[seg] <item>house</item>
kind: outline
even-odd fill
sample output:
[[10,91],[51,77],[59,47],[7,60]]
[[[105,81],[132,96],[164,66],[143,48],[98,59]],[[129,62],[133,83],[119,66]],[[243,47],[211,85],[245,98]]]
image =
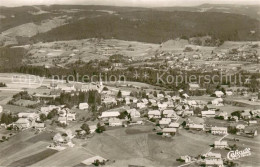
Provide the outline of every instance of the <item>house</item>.
[[34,128],[38,130],[41,131],[45,130],[46,127],[44,123],[36,123],[33,125],[33,129]]
[[202,118],[210,118],[215,117],[215,111],[213,110],[209,110],[207,111],[201,111]]
[[173,110],[164,110],[163,112],[163,116],[167,118],[170,118],[174,116],[175,115],[176,115],[175,111]]
[[226,91],[226,93],[225,91],[226,95],[231,96],[233,95],[233,92],[231,91]]
[[245,111],[241,113],[241,117],[244,119],[250,119],[252,117],[250,113],[252,111],[248,109],[249,110],[243,110]]
[[142,109],[146,107],[146,104],[144,103],[139,102],[138,104],[137,102],[137,108]]
[[227,141],[215,141],[214,144],[214,148],[220,149],[224,149],[228,147]]
[[58,122],[62,123],[63,124],[67,124],[67,118],[65,117],[58,117]]
[[158,106],[159,110],[165,110],[168,106],[168,104],[166,103],[158,103]]
[[158,110],[152,110],[148,112],[148,117],[149,119],[154,118],[161,118],[161,112]]
[[236,128],[238,132],[244,132],[245,128],[245,125],[241,124],[238,124],[236,127]]
[[192,162],[191,161],[191,157],[187,155],[183,156],[181,156],[180,159],[184,161],[186,163]]
[[173,123],[170,123],[168,127],[171,128],[179,128],[180,124],[176,122],[171,122]]
[[215,91],[215,93],[216,97],[220,98],[221,97],[225,94],[221,91]]
[[164,95],[162,94],[157,94],[157,98],[162,99],[160,98],[164,98]]
[[199,84],[191,83],[189,83],[189,90],[192,91],[198,90],[200,88]]
[[249,120],[248,124],[249,123],[250,124],[248,125],[257,124],[257,120]]
[[162,130],[163,136],[171,136],[175,135],[175,134],[177,131],[177,129],[175,128],[165,128]]
[[205,162],[205,166],[208,167],[224,167],[223,160],[222,159],[214,160],[210,160],[206,159]]
[[68,121],[75,121],[76,119],[76,113],[68,113],[66,114],[67,120]]
[[191,123],[187,125],[188,128],[192,130],[203,130],[204,132],[205,129],[204,124],[197,124]]
[[221,112],[221,114],[220,112],[218,116],[220,116],[224,118],[224,120],[228,120],[228,113],[226,112]]
[[247,136],[252,137],[254,137],[258,135],[257,130],[257,128],[253,127],[249,127],[249,126],[245,128],[244,132]]
[[97,125],[91,125],[89,126],[90,132],[90,133],[94,133],[96,131],[97,127]]
[[134,108],[132,109],[127,110],[127,113],[130,114],[131,118],[140,118],[141,115],[139,111]]
[[184,92],[183,97],[185,97],[187,100],[189,97],[189,95],[185,93]]
[[103,162],[103,163],[107,161],[108,160],[104,158],[99,156],[95,156],[90,158],[89,158],[81,162],[83,164],[88,166],[93,165],[93,163],[97,162],[95,161]]
[[107,105],[110,104],[117,104],[117,102],[115,98],[109,97],[107,97],[103,99],[102,102]]
[[20,112],[22,113],[18,113],[18,117],[21,118],[26,118],[30,119],[35,120],[39,119],[39,114],[35,113],[26,113]]
[[227,127],[211,127],[211,133],[214,135],[224,135],[228,134],[227,129]]
[[185,110],[182,115],[183,116],[193,116],[194,114],[195,113],[191,110],[192,111]]
[[14,127],[15,126],[19,129],[25,129],[30,128],[32,123],[31,122],[28,118],[20,118],[14,123]]
[[170,124],[171,120],[170,118],[162,118],[159,122],[160,126],[168,126]]
[[213,105],[219,106],[223,106],[223,99],[221,98],[217,98],[211,101]]
[[88,103],[80,103],[79,105],[79,109],[82,110],[88,109],[89,107]]
[[222,154],[218,153],[209,152],[203,155],[206,159],[211,160],[217,160],[221,159],[221,155]]
[[41,107],[41,109],[40,110],[42,114],[48,115],[48,113],[55,109],[55,110],[60,111],[61,109],[61,107],[53,105],[50,105],[46,107]]
[[123,121],[117,118],[109,118],[109,126],[122,126],[123,125]]
[[102,112],[101,116],[99,117],[104,120],[111,118],[115,118],[119,116],[121,114],[117,111],[110,111],[112,112],[106,111],[107,112]]

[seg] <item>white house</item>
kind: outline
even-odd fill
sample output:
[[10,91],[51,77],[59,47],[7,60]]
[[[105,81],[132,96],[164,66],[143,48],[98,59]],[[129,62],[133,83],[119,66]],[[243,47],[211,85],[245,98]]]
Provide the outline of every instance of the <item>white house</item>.
[[58,117],[58,121],[63,124],[67,124],[67,118],[65,117]]
[[219,106],[223,106],[223,99],[221,98],[217,98],[211,101],[213,105]]
[[224,149],[228,147],[227,141],[215,141],[214,144],[214,148],[220,149]]
[[211,133],[215,135],[215,134],[218,135],[224,135],[228,134],[227,129],[227,127],[211,127]]
[[216,160],[212,160],[206,159],[205,162],[205,166],[208,167],[224,167],[223,160],[221,159]]
[[137,103],[137,108],[142,109],[146,107],[146,105],[147,104],[143,103],[139,102],[141,103]]
[[161,118],[161,112],[158,110],[152,110],[148,112],[148,116],[149,120],[151,118]]
[[209,110],[207,111],[201,111],[202,118],[206,118],[215,117],[215,111],[213,110]]
[[89,107],[88,103],[80,103],[79,105],[79,109],[82,110],[88,109]]
[[226,91],[226,95],[231,96],[233,95],[233,92],[231,91]]
[[132,109],[127,110],[128,114],[130,114],[131,118],[140,118],[141,115],[139,111],[134,108]]
[[162,118],[159,122],[160,125],[164,126],[168,126],[170,124],[171,120],[170,118]]
[[182,115],[185,116],[193,116],[194,114],[195,113],[191,110],[192,111],[186,110],[185,110]]
[[223,120],[228,120],[228,113],[226,112],[221,112],[221,114],[220,112],[218,116],[221,116],[225,119]]
[[97,127],[97,125],[91,125],[89,126],[90,132],[90,133],[94,133],[96,131]]
[[180,124],[176,122],[173,122],[169,124],[169,128],[179,128]]
[[216,160],[221,159],[221,155],[222,154],[218,153],[209,152],[203,155],[206,159],[211,160]]
[[106,112],[102,112],[102,115],[99,117],[102,119],[106,119],[119,117],[118,116],[121,114],[117,111],[110,111],[112,112],[107,111]]
[[176,115],[175,111],[173,110],[164,110],[163,112],[163,116],[169,118],[174,117],[172,116]]
[[28,118],[20,118],[13,124],[20,129],[25,129],[30,128],[32,123],[31,124],[31,120],[30,122]]
[[225,94],[221,91],[215,91],[215,93],[216,97],[220,98],[221,97]]
[[187,125],[189,128],[189,129],[194,130],[204,130],[205,128],[204,124],[197,124],[191,123]]
[[175,128],[165,128],[162,130],[163,136],[171,136],[175,135],[175,134],[177,131],[177,129]]
[[158,106],[159,110],[165,110],[168,106],[168,104],[166,103],[158,103]]
[[190,156],[186,155],[185,156],[181,156],[180,158],[182,161],[183,159],[185,163],[189,163],[190,162],[192,158]]
[[109,118],[109,126],[122,126],[123,122],[123,121],[117,118]]
[[67,115],[67,121],[75,121],[76,119],[76,113],[67,113],[66,117]]

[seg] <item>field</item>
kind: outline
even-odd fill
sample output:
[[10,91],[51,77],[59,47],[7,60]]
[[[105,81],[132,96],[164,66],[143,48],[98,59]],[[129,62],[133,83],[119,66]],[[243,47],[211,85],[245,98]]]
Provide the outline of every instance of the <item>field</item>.
[[97,154],[107,158],[111,160],[117,160],[113,166],[127,166],[126,164],[149,166],[176,166],[182,164],[175,160],[182,155],[186,155],[197,156],[202,153],[207,152],[212,141],[216,140],[220,137],[202,133],[198,133],[196,134],[185,130],[181,130],[179,134],[172,139],[166,138],[161,137],[163,136],[157,136],[152,130],[152,126],[142,126],[138,127],[133,127],[125,129],[122,128],[113,130],[106,131],[104,134],[98,135],[91,139],[84,147],[89,150]]

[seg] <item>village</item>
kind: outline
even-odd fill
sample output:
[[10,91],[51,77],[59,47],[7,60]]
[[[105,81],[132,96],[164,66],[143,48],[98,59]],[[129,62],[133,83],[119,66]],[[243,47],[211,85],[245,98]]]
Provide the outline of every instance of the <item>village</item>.
[[[259,145],[258,134],[259,127],[260,105],[259,94],[244,91],[242,95],[230,88],[222,87],[211,95],[192,96],[193,92],[201,87],[195,83],[190,83],[188,92],[181,89],[177,91],[169,91],[162,88],[135,82],[119,83],[103,83],[102,79],[94,83],[83,83],[48,80],[34,85],[18,84],[11,83],[11,75],[2,74],[2,80],[6,82],[6,87],[1,88],[1,98],[5,99],[9,91],[13,93],[8,102],[0,107],[1,119],[1,140],[3,147],[1,151],[1,161],[4,165],[21,163],[25,165],[46,163],[50,159],[58,152],[63,152],[80,148],[85,148],[89,155],[85,158],[81,156],[70,162],[76,165],[108,165],[121,166],[116,157],[94,150],[92,145],[84,144],[99,139],[101,135],[106,134],[102,140],[106,140],[105,136],[111,134],[127,136],[135,136],[147,134],[156,140],[174,143],[176,137],[181,139],[186,135],[198,135],[205,138],[205,142],[203,146],[199,142],[197,147],[203,147],[204,155],[196,151],[190,152],[189,148],[181,154],[176,152],[164,165],[174,164],[174,166],[194,165],[205,166],[232,166],[247,162],[240,159],[228,159],[226,154],[230,151],[242,150],[250,146],[252,154],[256,159],[255,164],[259,163],[256,157],[260,154],[257,150]],[[4,145],[14,140],[18,136],[29,134],[46,142],[44,151],[52,150],[47,157],[36,158],[35,162],[27,162],[26,159],[32,159],[35,155],[27,157],[19,157],[20,161],[12,162],[5,160],[4,150],[12,149]],[[134,161],[128,161],[129,165],[142,165]],[[160,160],[166,153],[161,149],[162,157],[153,157]],[[252,148],[251,140],[258,144]],[[172,147],[170,153],[176,149]],[[118,159],[126,161],[124,157]],[[24,90],[19,92],[19,87]]]

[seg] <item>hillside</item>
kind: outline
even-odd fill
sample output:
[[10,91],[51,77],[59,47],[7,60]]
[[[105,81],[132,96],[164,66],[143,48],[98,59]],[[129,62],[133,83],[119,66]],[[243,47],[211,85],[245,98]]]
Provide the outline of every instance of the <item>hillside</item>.
[[[186,36],[187,37],[210,35],[218,39],[225,40],[233,40],[237,41],[242,40],[260,40],[259,27],[259,21],[250,18],[246,16],[231,14],[211,12],[191,12],[177,11],[171,12],[153,11],[149,10],[148,11],[120,12],[116,15],[104,15],[93,18],[83,19],[51,30],[45,33],[41,33],[31,38],[34,41],[46,41],[65,40],[89,38],[106,38],[104,39],[114,38],[124,40],[128,40],[155,43],[159,43],[178,37]],[[256,33],[252,35],[250,33],[253,29]]]

